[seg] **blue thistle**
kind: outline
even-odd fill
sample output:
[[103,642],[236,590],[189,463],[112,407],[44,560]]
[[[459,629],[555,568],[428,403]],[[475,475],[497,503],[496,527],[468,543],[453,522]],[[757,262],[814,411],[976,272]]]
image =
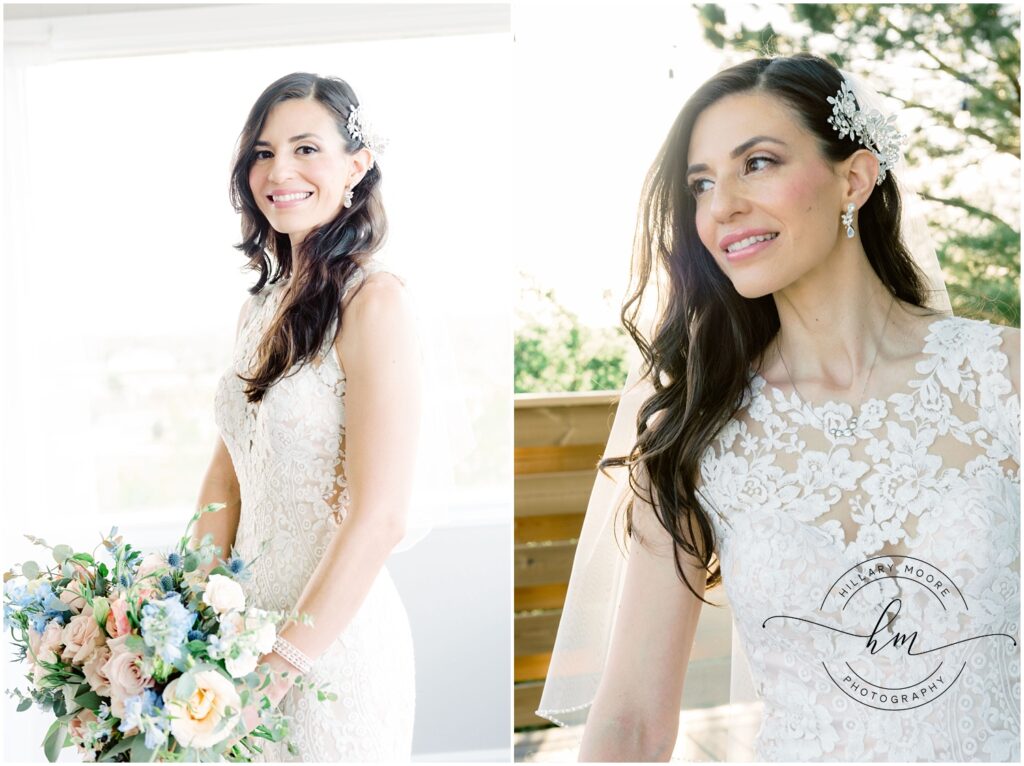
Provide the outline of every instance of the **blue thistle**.
[[227,567],[232,574],[237,575],[241,573],[245,568],[245,562],[240,558],[236,556],[232,556],[227,563]]
[[121,574],[119,580],[119,584],[124,588],[128,588],[130,585],[130,580],[126,574]]
[[174,590],[174,582],[173,578],[169,575],[166,574],[160,577],[160,586],[164,591],[168,592]]
[[180,554],[176,552],[172,552],[168,554],[167,560],[169,567],[173,568],[177,568],[181,566],[182,562],[182,558]]
[[198,640],[201,641],[206,639],[206,635],[202,630],[194,629],[189,631],[187,638],[188,641],[194,641]]

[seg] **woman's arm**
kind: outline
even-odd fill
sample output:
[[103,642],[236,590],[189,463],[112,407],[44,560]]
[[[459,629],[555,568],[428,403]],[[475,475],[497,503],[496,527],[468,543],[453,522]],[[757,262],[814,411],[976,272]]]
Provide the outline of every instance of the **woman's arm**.
[[[203,514],[194,526],[192,536],[193,545],[197,545],[207,533],[212,534],[214,544],[220,548],[220,557],[225,560],[229,557],[236,535],[241,507],[239,483],[230,456],[222,438],[218,436],[213,455],[200,489],[198,507],[202,508],[211,503],[224,503],[225,507],[215,512]],[[207,568],[212,569],[221,562],[214,560]]]
[[[281,631],[281,636],[315,661],[343,631],[360,607],[394,546],[403,538],[411,496],[421,405],[421,383],[413,315],[403,287],[392,275],[384,274],[371,275],[345,308],[342,330],[336,344],[346,377],[345,469],[351,503],[347,514],[302,593],[296,607],[298,612],[313,617],[313,626],[293,622]],[[295,671],[273,652],[264,658],[274,669]]]
[[[216,512],[203,514],[193,528],[192,539],[193,544],[198,544],[207,533],[212,534],[214,542],[221,550],[221,557],[226,560],[230,555],[237,531],[241,506],[239,485],[231,457],[222,438],[218,435],[211,461],[201,485],[199,493],[198,508],[202,508],[211,503],[225,503],[225,507]],[[236,331],[236,342],[250,303],[247,299],[240,311]],[[221,562],[214,561],[206,568],[211,569]]]
[[[634,536],[630,541],[627,569],[606,666],[586,724],[579,761],[668,761],[676,741],[684,679],[702,604],[679,578],[673,558],[673,541],[655,517],[651,506],[637,498],[634,503]],[[686,577],[699,594],[704,595],[706,570],[693,560],[686,560]]]

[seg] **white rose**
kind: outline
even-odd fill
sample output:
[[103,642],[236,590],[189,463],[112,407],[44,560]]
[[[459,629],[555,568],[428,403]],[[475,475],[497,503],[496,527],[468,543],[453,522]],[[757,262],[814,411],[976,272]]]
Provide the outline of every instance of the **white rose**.
[[265,610],[257,609],[251,609],[246,612],[244,624],[246,631],[253,631],[253,639],[256,649],[262,653],[268,653],[272,651],[276,638],[276,625]]
[[232,682],[213,669],[193,673],[196,687],[190,698],[179,700],[174,697],[180,677],[168,684],[163,693],[165,707],[171,718],[171,730],[176,740],[184,747],[206,748],[211,747],[232,735],[240,717],[241,701]]
[[242,678],[255,670],[258,662],[258,657],[254,654],[245,650],[241,650],[237,658],[229,657],[225,658],[225,665],[228,672],[233,678]]
[[234,610],[243,610],[245,606],[245,597],[241,586],[231,578],[215,574],[210,576],[203,595],[202,601],[211,607],[219,615]]

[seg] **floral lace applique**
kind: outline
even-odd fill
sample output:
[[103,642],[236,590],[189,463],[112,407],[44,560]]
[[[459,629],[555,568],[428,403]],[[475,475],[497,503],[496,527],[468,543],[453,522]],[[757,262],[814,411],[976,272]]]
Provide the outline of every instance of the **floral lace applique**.
[[[1009,378],[1000,327],[965,318],[944,318],[931,323],[914,381],[886,400],[870,399],[856,412],[845,402],[811,406],[770,386],[756,373],[739,414],[720,432],[701,460],[701,491],[715,526],[724,584],[765,712],[757,743],[758,757],[768,760],[1019,760],[1020,678],[1019,650],[1006,635],[1019,640],[1019,510],[1020,504],[1019,403]],[[874,606],[851,600],[841,609],[826,606],[852,571],[863,580],[864,566],[895,573],[911,565],[935,581],[949,580],[941,600],[907,576],[879,581],[893,599],[882,616]],[[941,656],[944,694],[908,711],[873,707],[858,697],[868,688],[894,687],[918,671],[924,676]],[[867,656],[857,647],[877,618],[881,637],[915,632],[918,650],[980,635],[1005,634],[918,656],[889,648]],[[853,437],[834,437],[825,430],[832,423],[843,424],[856,413],[859,424]],[[828,676],[838,668],[866,675],[847,684]],[[859,638],[835,632],[840,625]],[[951,668],[964,668],[953,683]]]

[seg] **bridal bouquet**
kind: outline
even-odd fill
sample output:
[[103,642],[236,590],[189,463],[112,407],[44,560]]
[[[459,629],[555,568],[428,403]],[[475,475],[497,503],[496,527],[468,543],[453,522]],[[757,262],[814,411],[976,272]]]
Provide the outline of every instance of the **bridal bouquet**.
[[[287,617],[246,605],[240,581],[247,577],[249,563],[232,556],[223,564],[207,571],[220,552],[208,534],[197,546],[189,544],[192,527],[202,514],[225,507],[214,503],[196,512],[175,549],[167,555],[143,553],[122,541],[115,528],[102,543],[110,563],[99,562],[92,553],[76,552],[66,545],[50,546],[36,537],[29,540],[49,550],[55,563],[44,569],[31,560],[4,574],[4,626],[11,631],[17,659],[28,664],[29,691],[12,690],[22,712],[34,703],[56,717],[44,739],[45,756],[53,763],[64,746],[75,745],[86,761],[247,761],[262,750],[258,740],[285,741],[288,721],[261,692],[271,683],[271,676],[257,671],[258,657],[272,650],[278,624]],[[241,708],[251,705],[259,709],[260,724],[250,732],[243,731]],[[325,689],[316,689],[320,701],[337,698]]]

